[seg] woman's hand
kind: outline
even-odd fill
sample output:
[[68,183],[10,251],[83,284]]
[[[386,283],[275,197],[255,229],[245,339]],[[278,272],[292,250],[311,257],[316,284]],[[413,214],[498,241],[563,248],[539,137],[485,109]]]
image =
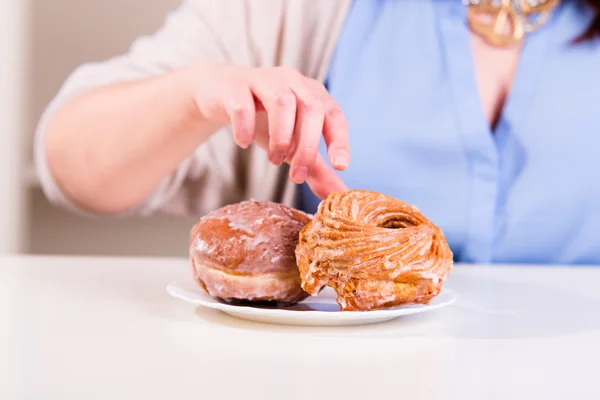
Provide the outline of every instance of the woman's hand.
[[[270,161],[277,166],[285,162],[290,164],[290,179],[297,184],[307,182],[315,194],[322,198],[333,192],[345,190],[345,186],[318,153],[319,146],[322,134],[326,144],[329,161],[336,170],[344,170],[349,164],[348,128],[346,120],[337,103],[320,82],[306,77],[293,69],[284,67],[270,68],[251,68],[235,67],[218,64],[201,65],[202,84],[194,97],[203,118],[213,123],[232,125],[235,142],[244,149],[254,142],[267,151]],[[266,112],[268,121],[268,133],[257,132],[255,128],[257,113]]]

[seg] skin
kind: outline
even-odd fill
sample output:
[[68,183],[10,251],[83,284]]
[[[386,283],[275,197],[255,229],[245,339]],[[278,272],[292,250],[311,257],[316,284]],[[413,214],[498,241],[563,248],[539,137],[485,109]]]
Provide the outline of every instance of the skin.
[[514,47],[502,48],[493,47],[489,45],[478,36],[471,34],[471,40],[475,69],[482,109],[485,114],[491,129],[495,128],[507,98],[517,70],[521,46],[520,44]]
[[[321,83],[306,77],[289,68],[243,68],[211,63],[202,63],[155,78],[111,85],[80,94],[60,109],[49,123],[45,147],[50,170],[66,195],[82,208],[100,214],[120,213],[143,202],[166,176],[172,173],[185,158],[223,126],[231,124],[235,141],[243,149],[254,143],[267,151],[269,159],[275,165],[290,164],[290,179],[299,184],[306,181],[318,197],[324,198],[330,193],[347,189],[334,170],[344,170],[350,162],[347,122],[338,105]],[[493,127],[498,119],[516,70],[520,48],[502,49],[491,47],[473,34],[472,39],[473,54],[483,111]],[[257,134],[254,125],[258,113],[267,113],[269,134]],[[317,152],[322,135],[326,143],[329,165]]]

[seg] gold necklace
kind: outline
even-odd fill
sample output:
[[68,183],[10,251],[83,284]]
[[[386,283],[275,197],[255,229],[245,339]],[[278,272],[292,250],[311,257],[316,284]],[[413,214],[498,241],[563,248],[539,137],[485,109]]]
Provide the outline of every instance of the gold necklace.
[[554,8],[559,4],[561,0],[462,0],[468,8],[468,21],[470,29],[491,45],[504,47],[513,45],[521,42],[525,35],[538,29],[547,22]]

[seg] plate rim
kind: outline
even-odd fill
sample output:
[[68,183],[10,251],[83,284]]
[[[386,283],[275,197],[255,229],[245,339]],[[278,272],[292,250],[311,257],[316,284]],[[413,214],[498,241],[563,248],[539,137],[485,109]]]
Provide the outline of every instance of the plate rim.
[[[304,311],[278,308],[258,308],[250,306],[241,306],[222,303],[215,300],[211,301],[199,300],[194,301],[182,297],[177,291],[193,292],[193,291],[174,283],[167,285],[167,292],[171,296],[187,303],[212,309],[227,313],[233,312],[236,314],[242,314],[267,317],[271,316],[288,318],[289,317],[307,319],[313,318],[316,316],[322,317],[327,315],[327,319],[349,320],[356,319],[370,319],[380,317],[392,318],[435,310],[452,305],[457,301],[457,297],[454,291],[444,287],[436,299],[443,294],[448,298],[437,304],[421,305],[414,307],[399,306],[399,307],[389,309],[366,311],[346,311],[328,312],[316,310],[308,310]],[[205,290],[204,294],[210,296]]]

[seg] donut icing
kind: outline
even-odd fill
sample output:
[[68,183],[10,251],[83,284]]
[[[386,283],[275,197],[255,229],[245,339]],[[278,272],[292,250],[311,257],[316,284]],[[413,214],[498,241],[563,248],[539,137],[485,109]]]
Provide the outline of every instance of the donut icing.
[[299,232],[311,219],[309,215],[281,204],[263,201],[246,201],[225,206],[206,215],[192,228],[190,236],[190,256],[195,280],[212,296],[228,301],[242,300],[255,301],[269,301],[285,303],[294,303],[302,300],[309,295],[302,290],[300,277],[295,256],[295,248],[298,242]]

